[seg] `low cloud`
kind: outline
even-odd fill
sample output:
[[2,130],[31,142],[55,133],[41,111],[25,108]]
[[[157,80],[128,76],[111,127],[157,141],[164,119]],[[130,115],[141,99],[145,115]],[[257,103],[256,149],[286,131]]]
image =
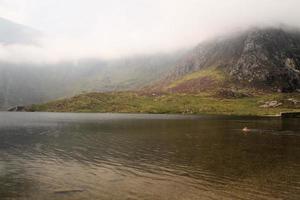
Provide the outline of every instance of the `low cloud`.
[[[224,1],[216,0],[132,0],[125,1],[121,0],[106,1],[102,0],[91,0],[87,1],[81,0],[27,0],[0,0],[0,11],[3,17],[27,26],[32,27],[23,32],[18,29],[13,35],[7,35],[6,42],[0,38],[0,60],[5,60],[11,62],[57,62],[61,60],[71,60],[89,57],[100,58],[114,58],[136,54],[166,52],[193,46],[204,40],[221,34],[246,28],[250,26],[266,26],[284,24],[295,27],[300,27],[299,19],[300,15],[299,11],[300,4],[299,0],[228,0]],[[23,37],[30,30],[37,30],[42,33],[42,37]]]

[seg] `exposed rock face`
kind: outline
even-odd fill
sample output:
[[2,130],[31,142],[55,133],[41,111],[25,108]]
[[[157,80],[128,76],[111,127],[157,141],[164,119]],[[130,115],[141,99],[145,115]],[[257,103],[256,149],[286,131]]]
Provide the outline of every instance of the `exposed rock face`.
[[282,30],[271,29],[262,31],[260,30],[254,31],[250,33],[244,43],[244,47],[242,55],[238,61],[230,70],[230,74],[238,80],[245,80],[251,83],[261,83],[273,86],[284,91],[292,91],[297,89],[300,85],[300,53],[300,41],[293,34],[285,32]]
[[289,92],[298,90],[300,87],[300,32],[295,31],[271,28],[265,29],[260,29],[256,28],[227,37],[206,42],[197,47],[180,63],[172,76],[179,77],[189,73],[204,69],[213,67],[222,70],[227,74],[229,79],[239,83],[261,88],[267,88],[276,91]]

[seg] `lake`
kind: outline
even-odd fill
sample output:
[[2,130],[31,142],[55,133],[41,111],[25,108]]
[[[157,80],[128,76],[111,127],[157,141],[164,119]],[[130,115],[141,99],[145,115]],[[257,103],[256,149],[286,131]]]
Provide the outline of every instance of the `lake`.
[[[300,119],[281,120],[277,118],[234,117],[210,116],[150,115],[126,114],[69,114],[47,113],[13,113],[1,112],[0,117],[0,199],[19,200],[27,199],[32,200],[40,199],[47,200],[75,200],[110,199],[115,200],[132,199],[159,200],[192,199],[283,199],[296,200],[300,199]],[[251,132],[245,133],[241,131],[245,127],[251,128]]]

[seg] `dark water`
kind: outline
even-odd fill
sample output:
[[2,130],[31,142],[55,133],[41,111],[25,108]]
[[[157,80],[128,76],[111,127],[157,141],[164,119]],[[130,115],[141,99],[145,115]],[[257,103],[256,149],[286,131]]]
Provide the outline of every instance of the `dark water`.
[[[172,199],[285,199],[296,200],[300,199],[300,120],[294,120],[281,121],[277,119],[257,118],[202,117],[159,115],[82,114],[17,113],[0,113],[0,199],[56,200],[131,199]],[[254,131],[244,135],[241,129],[246,126]]]

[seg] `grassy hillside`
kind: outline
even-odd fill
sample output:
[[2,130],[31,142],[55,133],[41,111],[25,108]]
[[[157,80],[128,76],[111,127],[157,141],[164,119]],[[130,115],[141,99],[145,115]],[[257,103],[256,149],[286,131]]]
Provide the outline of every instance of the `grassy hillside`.
[[198,114],[214,114],[237,115],[253,115],[258,116],[277,115],[283,112],[300,111],[300,93],[273,93],[248,87],[240,87],[232,83],[220,69],[211,67],[211,68],[190,73],[173,80],[171,79],[157,85],[158,90],[152,89],[144,89],[138,92],[117,92],[95,93],[87,93],[70,98],[53,101],[45,104],[33,105],[27,108],[28,111],[67,112],[99,112],[104,113],[108,112],[127,113],[165,113]]
[[[264,95],[240,98],[225,98],[204,94],[200,95],[186,94],[145,94],[129,92],[119,92],[117,93],[91,93],[79,95],[72,98],[59,100],[43,104],[27,107],[27,111],[67,112],[107,112],[130,113],[171,113],[194,114],[215,114],[238,115],[255,115],[260,116],[271,115],[275,115],[281,112],[292,111],[300,111],[300,104],[289,101],[292,99],[300,102],[300,94],[266,94]],[[260,106],[269,101],[273,101],[275,100],[283,104],[279,106],[270,108],[261,108]]]
[[201,70],[185,75],[175,80],[168,82],[161,87],[162,90],[167,92],[178,93],[197,93],[210,91],[209,92],[215,91],[218,88],[223,88],[228,81],[227,81],[224,73],[220,70],[213,68],[208,68],[210,69]]

